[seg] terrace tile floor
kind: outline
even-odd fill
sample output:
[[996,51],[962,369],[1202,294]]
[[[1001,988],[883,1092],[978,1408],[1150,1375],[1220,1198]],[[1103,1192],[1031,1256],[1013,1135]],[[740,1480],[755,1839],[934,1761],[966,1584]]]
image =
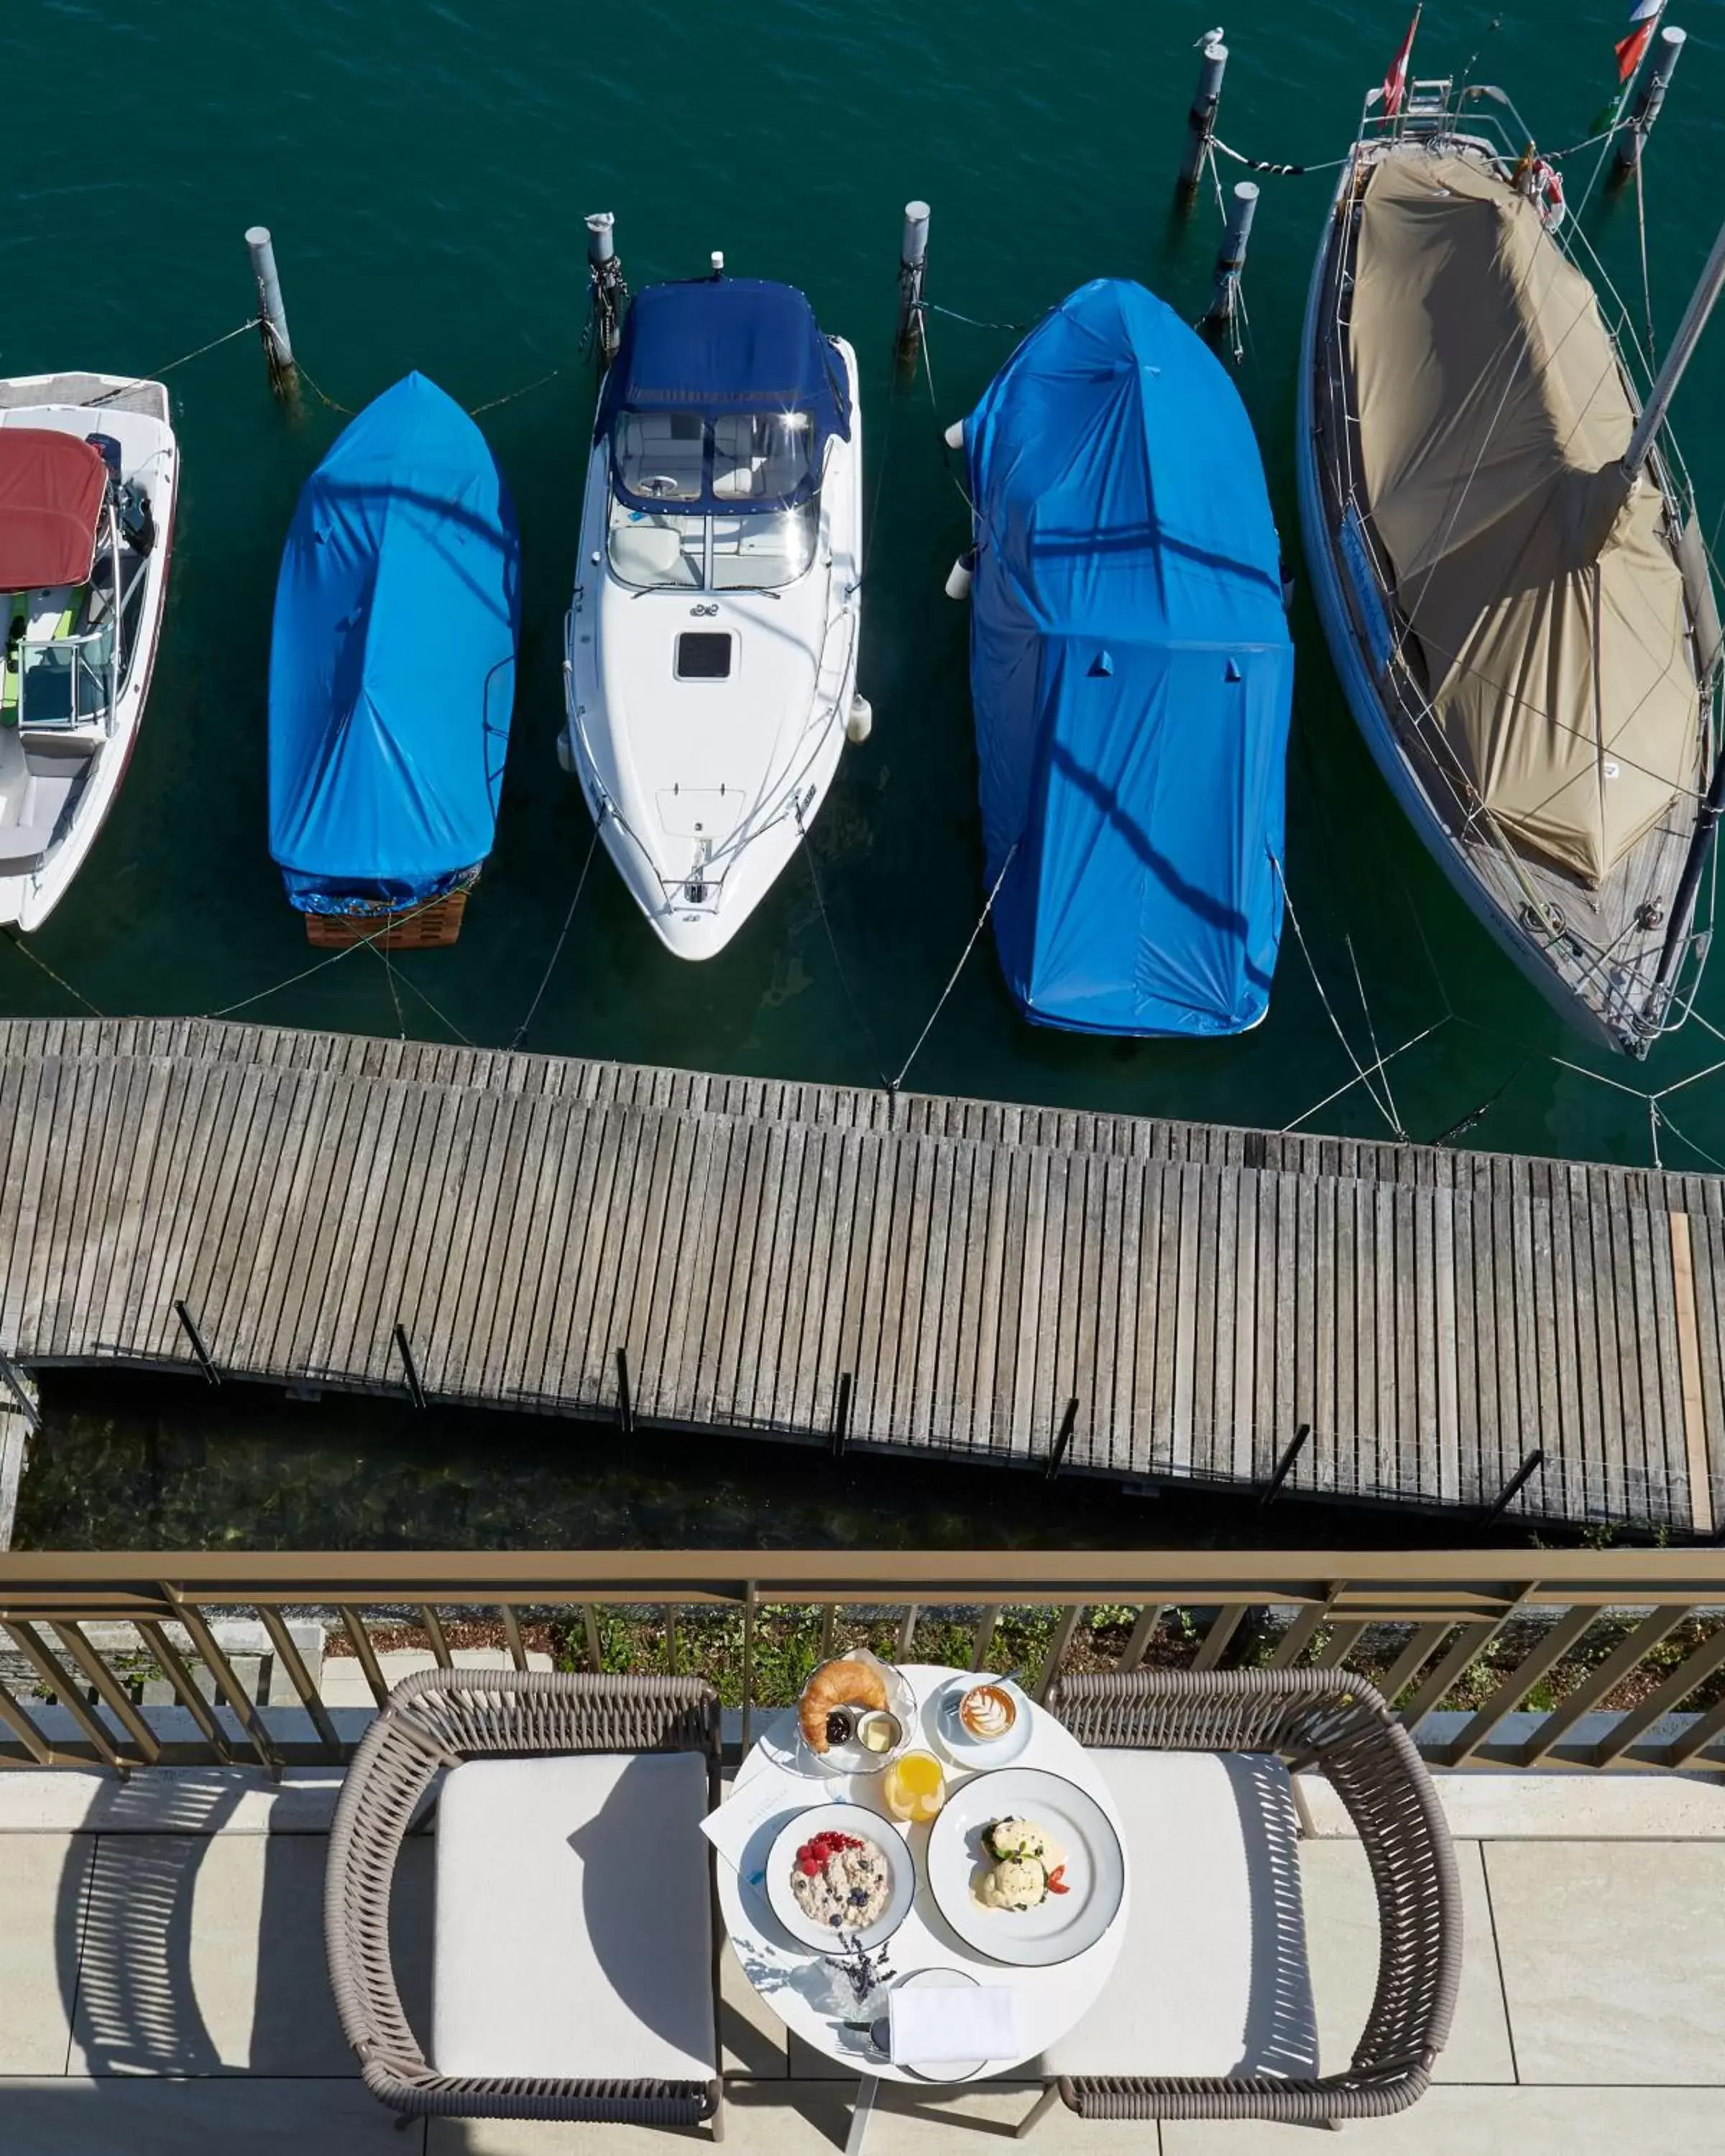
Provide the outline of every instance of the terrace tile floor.
[[[308,1774],[274,1794],[257,1777],[187,1769],[116,1784],[95,1775],[0,1775],[0,2148],[10,2156],[183,2156],[203,2148],[253,2156],[547,2156],[692,2145],[690,2138],[632,2129],[452,2122],[397,2123],[362,2088],[341,2039],[324,1969],[320,1907],[331,1779]],[[1428,2098],[1397,2119],[1349,2125],[1345,2145],[1362,2156],[1595,2156],[1725,2148],[1725,1790],[1697,1781],[1624,1794],[1572,1777],[1567,1808],[1540,1777],[1518,1812],[1514,1777],[1503,1776],[1483,1809],[1476,1789],[1450,1804],[1452,1818],[1491,1829],[1459,1840],[1467,1933],[1464,1976],[1452,2040]],[[843,2147],[853,2086],[798,2047],[729,1964],[723,2017],[730,2146],[742,2156],[819,2156]],[[1352,2049],[1375,1978],[1376,1938],[1370,1884],[1358,1844],[1323,1829],[1302,1846],[1314,1979],[1326,2066]],[[870,2156],[1000,2144],[1034,2101],[1030,2086],[1001,2083],[948,2095],[888,2089],[870,2123]],[[1306,2129],[1247,2124],[1091,2125],[1055,2109],[1029,2145],[1052,2156],[1119,2151],[1215,2156],[1301,2149]],[[397,1899],[398,1951],[410,2019],[427,2018],[410,1980],[429,1961],[431,1845],[417,1838],[404,1852]]]

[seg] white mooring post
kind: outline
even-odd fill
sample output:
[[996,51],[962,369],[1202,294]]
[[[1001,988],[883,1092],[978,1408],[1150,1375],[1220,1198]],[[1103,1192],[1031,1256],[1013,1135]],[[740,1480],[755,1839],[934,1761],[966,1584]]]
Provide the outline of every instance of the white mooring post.
[[259,329],[272,391],[279,397],[290,397],[297,388],[297,377],[270,232],[260,225],[247,229],[245,239],[257,291]]
[[1211,146],[1228,59],[1228,49],[1219,30],[1209,33],[1200,44],[1200,69],[1194,100],[1188,116],[1186,141],[1180,167],[1178,187],[1179,199],[1189,204],[1195,195]]
[[1620,173],[1628,174],[1640,163],[1646,139],[1656,123],[1687,36],[1684,29],[1673,26],[1663,28],[1655,44],[1653,59],[1644,80],[1633,111],[1615,146],[1615,168]]
[[622,305],[628,291],[614,244],[614,215],[609,212],[588,214],[585,219],[590,280],[590,300],[595,348],[602,371],[608,370],[616,356],[620,341]]
[[922,343],[923,328],[922,306],[931,212],[928,203],[915,199],[905,207],[899,279],[900,302],[895,346],[899,361],[906,364],[913,362]]
[[1237,304],[1240,280],[1246,259],[1250,233],[1260,192],[1256,183],[1245,180],[1235,184],[1230,204],[1223,241],[1216,259],[1211,300],[1202,326],[1213,330],[1224,327],[1232,321]]

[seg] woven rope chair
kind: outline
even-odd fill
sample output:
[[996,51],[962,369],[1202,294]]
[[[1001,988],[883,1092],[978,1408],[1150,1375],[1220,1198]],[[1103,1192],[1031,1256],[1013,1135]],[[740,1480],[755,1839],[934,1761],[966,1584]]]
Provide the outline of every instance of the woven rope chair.
[[1082,2117],[1106,2119],[1256,2119],[1330,2125],[1400,2111],[1425,2093],[1435,2060],[1447,2040],[1460,1974],[1461,1934],[1459,1884],[1450,1836],[1429,1774],[1409,1737],[1370,1684],[1339,1670],[1156,1671],[1065,1676],[1050,1689],[1047,1705],[1087,1748],[1264,1753],[1278,1755],[1290,1770],[1314,1768],[1326,1776],[1347,1808],[1363,1842],[1378,1898],[1380,1955],[1376,1996],[1348,2069],[1308,2078],[1060,2077],[1025,2126],[1056,2096]]
[[715,1906],[711,1922],[715,2075],[710,2082],[455,2077],[436,2073],[404,2016],[392,1964],[389,1938],[390,1889],[403,1840],[439,1771],[475,1758],[581,1753],[699,1753],[706,1757],[709,1809],[719,1801],[720,1717],[716,1693],[702,1680],[663,1676],[599,1676],[535,1671],[437,1670],[413,1675],[397,1686],[357,1748],[345,1779],[331,1828],[325,1892],[326,1943],[331,1979],[345,2035],[360,2059],[365,2084],[385,2103],[409,2116],[510,2118],[692,2127],[711,2118],[716,2139],[722,2131],[721,2085],[718,2076],[718,1944],[724,1933]]

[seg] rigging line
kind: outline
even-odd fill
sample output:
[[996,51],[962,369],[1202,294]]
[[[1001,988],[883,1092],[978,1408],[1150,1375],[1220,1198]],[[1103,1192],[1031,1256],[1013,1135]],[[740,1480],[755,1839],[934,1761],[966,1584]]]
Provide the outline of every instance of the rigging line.
[[[1281,1134],[1291,1134],[1312,1116],[1364,1081],[1363,1075],[1357,1075],[1344,1082],[1281,1127]],[[1373,1068],[1373,1073],[1380,1072],[1389,1063],[1430,1037],[1450,1021],[1447,1014],[1444,1018],[1439,1019],[1384,1055]]]
[[311,966],[266,988],[230,1004],[202,1014],[207,1019],[219,1019],[272,996],[312,976],[375,943],[378,937],[388,934],[393,927],[403,927],[439,900],[433,898],[424,901],[404,914],[388,916],[378,929],[337,949]]
[[609,809],[606,803],[595,819],[588,852],[583,860],[573,894],[541,980],[526,1014],[511,1040],[511,1052],[521,1049],[554,972],[571,927],[598,844],[602,826]]
[[[1575,726],[1538,705],[1507,683],[1501,682],[1458,653],[1449,652],[1434,639],[1419,637],[1425,650],[1557,731],[1572,736],[1599,756],[1606,757],[1670,789],[1674,795],[1699,803],[1706,796],[1696,785],[1677,780],[1629,755],[1620,746],[1620,738],[1661,686],[1676,646],[1662,663],[1631,627],[1637,644],[1658,673],[1608,737]],[[1578,773],[1560,782],[1543,800],[1515,813],[1522,821],[1539,814],[1584,774]],[[1430,707],[1440,737],[1448,743],[1447,736],[1434,705]],[[1466,773],[1457,757],[1457,768]],[[1480,796],[1481,808],[1489,807]]]
[[[1422,600],[1448,547],[1451,536],[1524,363],[1532,353],[1531,340],[1511,330],[1482,374],[1480,386],[1484,389],[1500,358],[1513,352],[1512,362],[1472,464],[1454,496],[1454,506],[1427,568],[1420,595]],[[1548,370],[1588,312],[1579,308],[1562,336],[1538,362],[1535,374]],[[1523,292],[1531,281],[1539,255],[1537,244],[1531,251],[1514,295],[1514,304],[1518,311]],[[1569,432],[1572,438],[1591,403],[1591,396]],[[1409,618],[1419,600],[1407,609]],[[1599,378],[1602,383],[1608,377],[1603,372]]]
[[992,910],[1021,840],[1014,839],[957,963],[896,1077],[890,1082],[889,1091],[897,1093],[957,983]]
[[153,373],[132,377],[84,402],[82,408],[90,408],[106,403],[135,388],[146,385],[160,377],[221,346],[257,328],[261,319],[260,316],[254,316],[235,328],[154,370]]
[[99,1019],[105,1015],[90,1000],[51,967],[32,949],[15,927],[8,926],[5,932],[13,945],[23,956]]
[[1322,1006],[1353,1069],[1379,1113],[1383,1115],[1398,1139],[1405,1141],[1408,1134],[1399,1128],[1391,1111],[1386,1107],[1370,1082],[1371,1076],[1356,1055],[1334,1010],[1312,958],[1290,896],[1280,862],[1272,852],[1269,855],[1282,892],[1285,909],[1312,978]]
[[1645,212],[1645,196],[1643,161],[1638,158],[1635,167],[1640,265],[1647,339],[1646,350],[1650,364],[1657,361],[1654,316],[1651,300]]
[[855,995],[842,960],[826,905],[799,799],[795,808],[795,818],[819,913],[827,938],[834,968],[853,1018],[867,1047],[869,1056],[875,1065],[882,1088],[891,1096],[896,1088],[887,1079],[872,1028]]

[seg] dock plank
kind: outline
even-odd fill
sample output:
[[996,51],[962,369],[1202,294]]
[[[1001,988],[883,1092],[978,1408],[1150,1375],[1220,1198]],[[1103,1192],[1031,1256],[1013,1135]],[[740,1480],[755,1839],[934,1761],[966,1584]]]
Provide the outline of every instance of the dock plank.
[[1301,1422],[1314,1427],[1290,1491],[1474,1507],[1491,1499],[1535,1443],[1548,1460],[1519,1510],[1715,1533],[1725,1478],[1725,1181],[1134,1118],[588,1063],[201,1021],[0,1021],[0,1341],[23,1365],[188,1359],[172,1302],[184,1294],[225,1371],[393,1392],[404,1381],[393,1331],[403,1322],[431,1394],[590,1414],[614,1412],[620,1346],[637,1418],[693,1428],[826,1435],[849,1371],[853,1444],[1002,1457],[1045,1452],[1070,1397],[1081,1404],[1069,1467],[1117,1476],[1260,1482]]

